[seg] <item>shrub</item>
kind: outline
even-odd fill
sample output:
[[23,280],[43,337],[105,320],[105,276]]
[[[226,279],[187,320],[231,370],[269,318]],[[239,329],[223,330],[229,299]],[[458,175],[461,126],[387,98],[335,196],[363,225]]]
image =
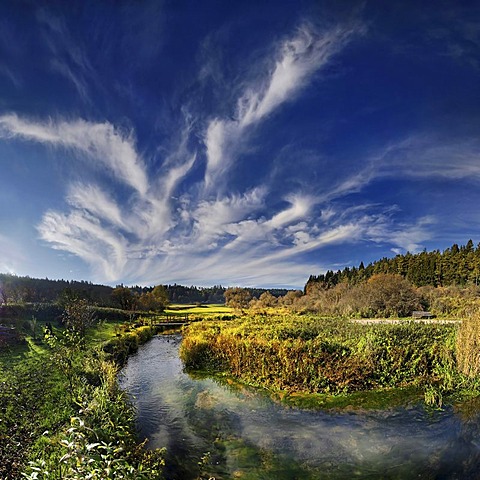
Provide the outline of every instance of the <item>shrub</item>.
[[111,355],[116,362],[121,365],[125,363],[129,355],[137,351],[139,345],[143,344],[155,334],[155,328],[148,326],[143,326],[127,332],[115,338],[113,338],[104,344],[103,349],[104,352]]

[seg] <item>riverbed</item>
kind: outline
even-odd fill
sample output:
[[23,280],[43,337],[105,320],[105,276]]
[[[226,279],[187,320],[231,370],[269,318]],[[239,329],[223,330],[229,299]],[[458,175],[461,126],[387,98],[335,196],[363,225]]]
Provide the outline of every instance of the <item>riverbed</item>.
[[185,373],[178,355],[181,335],[156,336],[130,357],[120,376],[121,386],[129,392],[137,408],[137,422],[141,438],[148,438],[150,448],[167,448],[165,477],[169,480],[189,480],[213,477],[218,480],[239,478],[253,480],[263,479],[288,480],[367,478],[372,479],[480,479],[480,414],[475,405],[470,408],[446,408],[442,411],[426,410],[418,404],[381,410],[361,411],[302,410],[285,406],[250,388],[240,388],[212,378],[196,378]]

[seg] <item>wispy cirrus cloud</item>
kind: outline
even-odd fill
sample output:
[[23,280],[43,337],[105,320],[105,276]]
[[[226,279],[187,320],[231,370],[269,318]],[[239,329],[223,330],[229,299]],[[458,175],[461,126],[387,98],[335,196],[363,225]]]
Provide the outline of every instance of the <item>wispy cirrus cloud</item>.
[[136,190],[141,195],[146,195],[148,188],[147,175],[142,158],[137,153],[133,136],[129,134],[125,135],[116,130],[113,125],[107,122],[103,123],[94,123],[82,120],[77,120],[72,122],[48,120],[44,122],[37,122],[21,118],[14,114],[0,115],[0,138],[18,138],[43,144],[71,149],[85,156],[92,166],[101,165],[109,170],[115,177]]
[[86,211],[100,220],[106,221],[111,224],[120,228],[128,230],[130,228],[127,222],[122,219],[123,215],[120,207],[117,202],[98,186],[91,184],[82,184],[77,182],[70,186],[67,198],[67,202],[73,207],[77,209]]
[[39,8],[36,16],[39,23],[43,28],[43,32],[50,54],[50,68],[55,72],[64,77],[75,89],[80,97],[87,103],[91,103],[91,84],[97,83],[97,76],[82,45],[82,39],[77,38],[73,39],[64,17],[54,15],[46,9]]
[[[100,161],[111,168],[116,177],[132,188],[127,198],[109,192],[106,184],[74,182],[69,186],[66,201],[70,208],[69,212],[47,211],[38,227],[41,238],[53,248],[69,252],[81,258],[91,266],[98,280],[113,282],[123,279],[139,282],[173,282],[189,277],[190,282],[205,283],[205,278],[213,278],[219,283],[245,283],[261,285],[262,279],[271,279],[283,272],[282,283],[300,284],[306,270],[315,271],[320,267],[299,258],[305,254],[332,245],[353,244],[364,241],[391,245],[392,251],[419,250],[423,241],[430,238],[434,217],[424,217],[413,223],[394,223],[395,208],[373,204],[356,204],[346,208],[336,203],[367,186],[387,173],[381,169],[375,170],[370,160],[365,170],[345,177],[316,195],[291,192],[282,199],[275,198],[276,208],[272,205],[268,185],[264,184],[238,194],[233,193],[212,199],[200,188],[177,196],[177,191],[195,163],[196,157],[181,140],[177,152],[169,155],[157,175],[149,176],[146,166],[135,152],[133,143],[115,133],[112,126],[77,121],[42,124],[23,120],[15,116],[2,116],[0,120],[2,138],[18,138],[71,149],[79,162],[86,153],[90,161]],[[412,175],[412,164],[408,162],[396,162],[395,175]],[[422,142],[411,157],[425,156],[432,159],[435,155]],[[443,157],[437,157],[439,168],[424,166],[431,176],[444,171]],[[127,178],[119,169],[125,165],[137,179]],[[121,162],[117,164],[114,155],[116,151],[128,153]],[[462,174],[468,175],[471,163],[468,159]],[[397,157],[392,146],[387,152],[393,160]],[[108,159],[98,157],[102,153],[109,155]],[[75,130],[79,126],[84,135]]]
[[426,134],[408,137],[398,142],[389,145],[383,149],[374,157],[373,161],[376,166],[376,174],[383,176],[399,175],[423,178],[442,178],[450,180],[463,179],[467,178],[478,181],[480,177],[480,142],[475,138],[458,139],[440,138]]
[[[0,138],[27,141],[51,147],[62,156],[67,156],[76,181],[68,185],[64,208],[46,210],[37,227],[41,239],[54,249],[68,252],[79,257],[91,267],[98,281],[134,283],[210,283],[262,285],[302,285],[307,273],[319,271],[322,266],[309,255],[332,245],[353,245],[364,241],[387,245],[395,251],[417,251],[429,237],[436,220],[433,216],[398,222],[393,206],[350,198],[380,179],[409,177],[458,179],[476,177],[480,173],[476,154],[478,143],[471,141],[462,148],[457,144],[413,137],[381,148],[373,155],[360,152],[356,169],[335,169],[335,175],[328,176],[320,169],[318,178],[326,177],[320,186],[304,189],[300,182],[285,183],[281,190],[272,188],[268,174],[256,177],[248,187],[229,188],[229,172],[242,157],[244,142],[251,140],[250,133],[281,107],[294,99],[364,28],[356,24],[321,30],[305,24],[276,46],[274,57],[252,67],[257,79],[232,85],[232,92],[244,92],[232,101],[232,117],[195,115],[194,111],[184,114],[183,123],[174,140],[158,146],[150,158],[138,151],[134,133],[116,128],[113,123],[59,119],[33,120],[13,114],[0,115]],[[293,176],[298,165],[291,161],[287,167]],[[62,25],[50,24],[52,31],[64,32]],[[77,63],[80,68],[83,61],[80,55]]]
[[236,110],[233,119],[215,118],[209,122],[204,139],[207,158],[205,181],[206,190],[218,188],[238,152],[240,139],[243,139],[248,129],[261,122],[286,102],[291,101],[312,78],[313,74],[325,67],[354,37],[363,31],[363,27],[357,24],[337,26],[327,31],[319,31],[311,25],[305,24],[300,27],[294,36],[288,38],[279,46],[274,68],[264,73],[256,82],[248,85],[236,103]]
[[38,228],[41,238],[50,244],[52,248],[73,253],[88,263],[98,277],[103,278],[107,281],[115,281],[123,270],[128,260],[127,250],[127,243],[124,237],[118,232],[105,227],[98,218],[82,210],[73,210],[67,214],[51,211],[46,212]]
[[2,75],[9,79],[12,84],[17,88],[20,88],[22,85],[22,81],[19,75],[11,69],[9,68],[5,65],[0,65],[0,75]]

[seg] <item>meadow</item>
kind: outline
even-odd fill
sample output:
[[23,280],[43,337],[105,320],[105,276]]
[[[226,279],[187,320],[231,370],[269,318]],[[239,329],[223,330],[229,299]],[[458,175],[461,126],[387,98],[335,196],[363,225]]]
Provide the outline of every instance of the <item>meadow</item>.
[[287,394],[311,393],[348,394],[369,390],[415,387],[422,389],[426,403],[440,406],[445,397],[455,395],[479,395],[478,370],[472,371],[473,366],[479,360],[474,331],[478,331],[479,320],[477,316],[464,321],[464,326],[437,323],[421,324],[406,320],[388,323],[360,324],[344,318],[325,318],[308,315],[283,314],[279,315],[244,316],[229,322],[208,321],[192,324],[185,331],[181,349],[181,357],[188,369],[219,373],[232,376],[248,384]]
[[234,310],[230,307],[223,304],[169,304],[162,314],[169,316],[174,316],[183,317],[187,316],[192,319],[196,319],[215,318],[220,319],[226,316],[230,316],[234,315]]
[[[18,478],[162,478],[164,451],[146,450],[138,441],[135,423],[136,413],[124,392],[118,388],[117,373],[131,353],[157,333],[153,320],[184,318],[193,321],[184,329],[180,355],[188,370],[218,375],[263,389],[293,405],[307,406],[303,396],[310,395],[309,408],[349,407],[354,402],[373,402],[374,408],[383,408],[385,399],[393,403],[403,402],[407,391],[420,392],[426,404],[438,407],[450,399],[472,397],[480,395],[480,315],[472,314],[459,325],[436,322],[421,324],[406,320],[362,324],[347,318],[294,313],[278,308],[253,309],[246,313],[221,305],[171,305],[162,315],[145,317],[111,309],[77,305],[72,314],[75,318],[63,317],[63,322],[51,321],[47,310],[35,318],[28,309],[12,310],[9,322],[22,332],[25,341],[0,350],[0,453],[1,457],[0,478],[7,480]],[[379,392],[379,396],[369,396],[365,392]],[[79,328],[78,319],[84,322],[85,328]]]

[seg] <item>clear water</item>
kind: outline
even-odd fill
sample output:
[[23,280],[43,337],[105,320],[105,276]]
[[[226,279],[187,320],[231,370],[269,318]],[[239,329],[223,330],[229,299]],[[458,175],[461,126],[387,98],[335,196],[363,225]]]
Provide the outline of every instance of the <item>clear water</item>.
[[184,372],[178,353],[181,335],[155,337],[130,358],[121,375],[121,385],[131,394],[138,410],[138,427],[143,438],[149,438],[149,448],[167,447],[167,463],[166,478],[170,480],[184,480],[213,477],[217,479],[347,479],[354,478],[377,479],[480,479],[480,413],[475,409],[467,413],[453,409],[437,412],[427,412],[422,407],[399,408],[382,411],[354,412],[336,412],[293,409],[279,404],[252,390],[233,388],[209,378],[193,378]]

